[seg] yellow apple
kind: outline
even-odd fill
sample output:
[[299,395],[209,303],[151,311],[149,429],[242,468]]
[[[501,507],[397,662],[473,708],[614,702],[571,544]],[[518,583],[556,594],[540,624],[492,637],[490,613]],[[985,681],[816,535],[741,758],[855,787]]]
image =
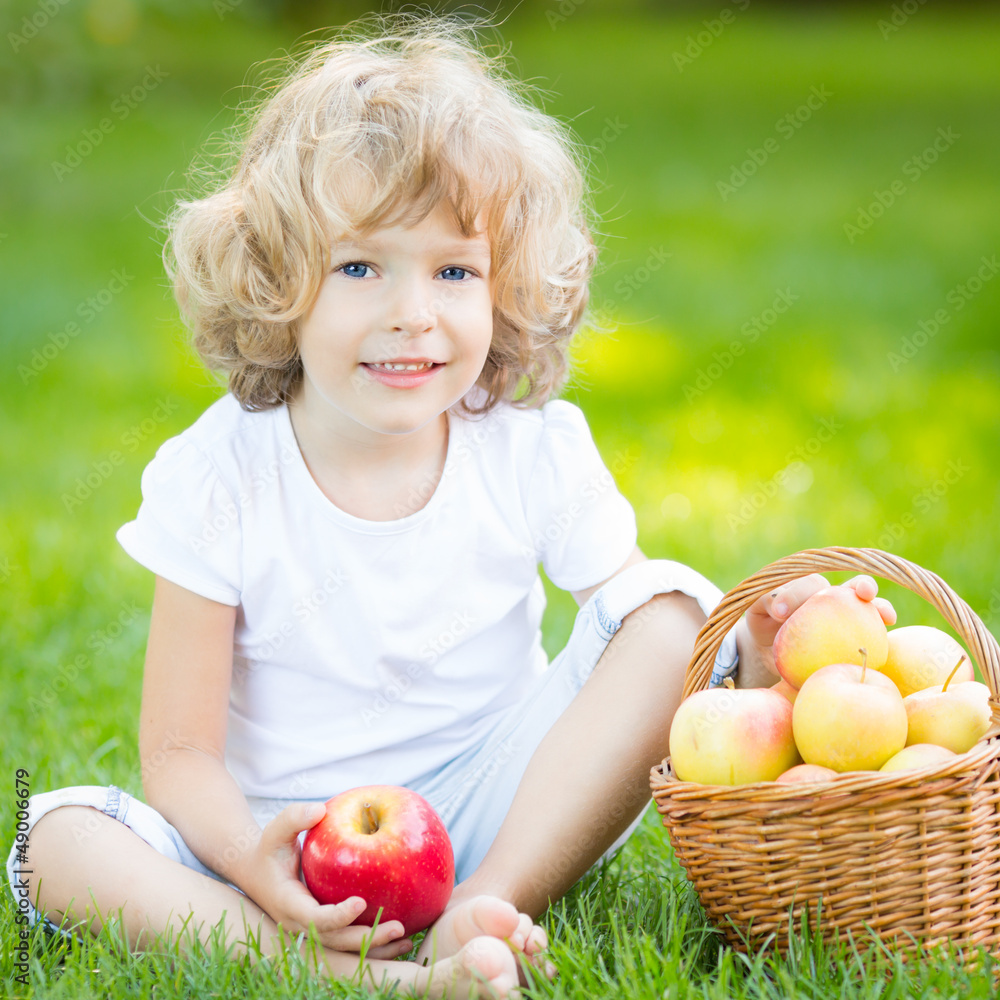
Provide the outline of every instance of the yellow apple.
[[790,703],[794,705],[795,699],[799,691],[785,680],[781,678],[778,682],[771,686],[771,690],[776,691],[786,697]]
[[888,760],[879,770],[883,772],[897,771],[920,768],[954,758],[958,755],[951,750],[935,744],[921,743],[907,746]]
[[834,586],[823,589],[809,598],[789,616],[777,632],[773,645],[775,665],[781,677],[800,691],[807,677],[821,668],[833,664],[862,664],[861,648],[866,651],[868,669],[879,670],[885,664],[888,648],[887,630],[877,609],[871,602],[862,600],[851,587]]
[[795,766],[784,772],[775,779],[777,782],[794,784],[798,783],[824,781],[837,777],[837,772],[830,768],[812,764],[803,763]]
[[858,770],[876,770],[906,745],[907,716],[902,697],[892,681],[879,672],[854,664],[829,664],[819,669],[805,680],[793,708],[793,730],[795,741],[805,762],[831,768],[839,772]]
[[736,689],[728,686],[695,692],[681,703],[672,722],[669,737],[671,764],[679,780],[720,785],[734,785],[773,780],[800,760],[792,734],[792,705],[781,694],[766,688]]
[[[894,680],[904,698],[913,692],[937,685],[942,685],[959,657],[964,655],[964,650],[951,636],[939,629],[927,626],[916,625],[892,629],[888,633],[888,656],[881,671]],[[971,661],[966,660],[955,681],[973,681],[975,677]]]
[[962,653],[962,658],[943,685],[937,685],[913,692],[903,700],[908,719],[907,745],[933,743],[960,754],[970,750],[989,729],[991,723],[990,692],[987,686],[975,681],[965,681],[952,684],[952,679],[966,658]]

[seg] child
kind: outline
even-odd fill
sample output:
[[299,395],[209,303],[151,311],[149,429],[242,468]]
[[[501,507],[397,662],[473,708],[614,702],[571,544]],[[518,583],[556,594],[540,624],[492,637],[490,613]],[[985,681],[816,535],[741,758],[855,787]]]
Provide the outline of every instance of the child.
[[[265,955],[280,948],[280,928],[297,935],[314,924],[322,947],[316,966],[325,976],[353,976],[366,937],[365,983],[393,982],[433,995],[512,992],[521,973],[514,952],[550,976],[545,934],[532,920],[636,826],[649,799],[648,772],[666,753],[669,727],[697,632],[721,592],[693,569],[639,551],[633,510],[614,485],[577,406],[551,398],[565,381],[567,343],[581,321],[594,259],[581,172],[565,130],[530,104],[454,23],[402,19],[384,37],[344,38],[317,48],[259,110],[232,178],[209,197],[180,205],[172,221],[168,266],[205,362],[228,373],[229,391],[182,434],[164,443],[143,474],[141,510],[117,535],[124,549],[156,575],[139,733],[145,803],[112,786],[68,788],[33,796],[29,815],[37,913],[100,929],[100,913],[121,912],[133,948],[190,920],[203,939],[222,920],[232,943],[257,935]],[[372,782],[406,785],[430,800],[450,830],[458,869],[453,898],[412,962],[391,961],[412,948],[396,920],[371,929],[353,924],[366,902],[316,903],[299,878],[299,844],[331,795]],[[738,644],[741,684],[768,682],[770,643],[780,620],[824,582],[810,576],[760,601],[722,647],[714,681],[735,670]],[[538,631],[544,606],[539,560],[555,585],[571,592],[581,607],[566,648],[548,664]],[[875,583],[863,577],[854,586],[872,600]]]

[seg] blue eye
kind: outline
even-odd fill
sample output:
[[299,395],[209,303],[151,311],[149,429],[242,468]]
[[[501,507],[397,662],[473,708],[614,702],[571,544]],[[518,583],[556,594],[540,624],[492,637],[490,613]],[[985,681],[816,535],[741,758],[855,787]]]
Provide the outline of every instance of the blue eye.
[[352,262],[343,265],[338,269],[350,277],[358,278],[362,278],[366,276],[363,272],[370,269],[367,264]]
[[[460,281],[469,273],[466,269],[459,267],[448,267],[441,272],[441,276],[446,278],[446,280],[455,280]],[[452,277],[449,277],[449,273],[451,273]],[[457,272],[457,277],[455,276]]]

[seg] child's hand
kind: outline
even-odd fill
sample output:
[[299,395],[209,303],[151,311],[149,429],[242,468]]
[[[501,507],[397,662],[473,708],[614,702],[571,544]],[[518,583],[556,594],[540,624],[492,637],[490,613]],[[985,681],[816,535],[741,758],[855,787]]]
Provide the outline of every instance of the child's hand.
[[381,922],[373,933],[371,926],[352,924],[367,905],[361,897],[351,897],[338,904],[320,904],[298,878],[301,850],[298,841],[299,833],[314,826],[323,818],[325,811],[322,803],[296,803],[286,808],[265,826],[260,839],[241,862],[239,886],[277,923],[294,935],[314,924],[320,941],[326,948],[343,952],[359,952],[366,937],[371,939],[366,957],[382,959],[394,958],[412,949],[412,940],[403,936],[403,925],[398,921]]
[[[817,573],[795,580],[758,599],[747,612],[736,631],[740,665],[738,675],[740,687],[767,686],[779,680],[774,664],[772,646],[777,632],[785,620],[811,596],[830,585],[829,580]],[[859,575],[846,582],[843,586],[852,587],[863,601],[871,601],[887,626],[895,624],[896,613],[889,601],[877,597],[877,583],[869,575]]]

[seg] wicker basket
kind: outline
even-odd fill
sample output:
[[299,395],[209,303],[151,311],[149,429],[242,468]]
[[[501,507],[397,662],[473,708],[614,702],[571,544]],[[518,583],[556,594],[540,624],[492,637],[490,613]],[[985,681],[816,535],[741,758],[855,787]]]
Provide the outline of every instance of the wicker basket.
[[669,758],[651,770],[651,790],[678,859],[692,881],[708,917],[734,947],[787,949],[790,926],[806,923],[826,939],[849,932],[860,942],[876,937],[898,949],[952,943],[963,949],[981,945],[1000,955],[1000,690],[1000,647],[978,617],[939,577],[904,559],[876,549],[828,548],[804,551],[772,563],[728,592],[700,632],[686,678],[684,696],[706,687],[721,640],[753,602],[777,586],[812,572],[848,570],[880,577],[909,588],[932,604],[965,642],[991,689],[994,726],[978,745],[955,761],[908,772],[851,772],[823,782],[790,786],[769,782],[730,787],[678,781],[670,769]]

